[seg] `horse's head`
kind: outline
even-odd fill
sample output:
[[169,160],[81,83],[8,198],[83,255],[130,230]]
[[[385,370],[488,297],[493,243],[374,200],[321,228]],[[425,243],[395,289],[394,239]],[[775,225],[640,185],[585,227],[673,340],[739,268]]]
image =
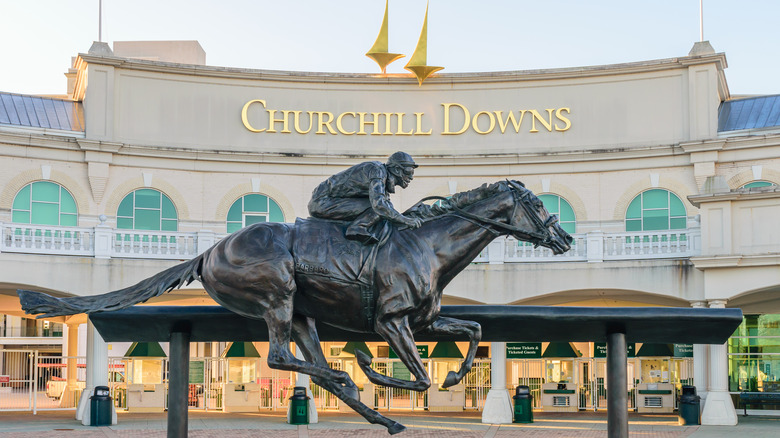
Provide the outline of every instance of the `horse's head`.
[[562,254],[570,249],[573,238],[559,225],[558,215],[551,215],[544,206],[541,200],[529,190],[525,188],[523,184],[518,181],[508,180],[509,187],[513,194],[515,204],[510,221],[512,229],[509,234],[519,240],[530,242],[537,246],[541,245],[552,250],[554,254]]

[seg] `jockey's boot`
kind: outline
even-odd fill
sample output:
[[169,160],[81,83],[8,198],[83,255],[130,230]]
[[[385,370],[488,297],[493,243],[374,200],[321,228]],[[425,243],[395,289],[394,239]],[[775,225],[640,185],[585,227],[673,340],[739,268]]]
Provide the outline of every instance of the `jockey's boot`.
[[354,240],[362,243],[365,245],[370,245],[378,243],[379,239],[375,234],[373,228],[380,222],[381,218],[372,211],[369,210],[356,218],[347,228],[345,233],[345,237],[350,240]]

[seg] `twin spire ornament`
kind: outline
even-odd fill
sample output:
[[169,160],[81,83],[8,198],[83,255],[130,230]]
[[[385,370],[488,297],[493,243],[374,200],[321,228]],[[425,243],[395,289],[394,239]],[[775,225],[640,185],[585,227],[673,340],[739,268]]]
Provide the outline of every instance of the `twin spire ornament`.
[[[423,81],[432,74],[443,69],[443,67],[431,66],[427,65],[427,31],[428,5],[426,5],[426,11],[421,34],[414,52],[404,68],[414,74],[418,80],[418,84],[422,85]],[[383,21],[376,41],[372,47],[366,55],[374,60],[385,74],[387,65],[405,56],[402,54],[390,53],[388,47],[388,6],[389,0],[386,0],[386,4]]]

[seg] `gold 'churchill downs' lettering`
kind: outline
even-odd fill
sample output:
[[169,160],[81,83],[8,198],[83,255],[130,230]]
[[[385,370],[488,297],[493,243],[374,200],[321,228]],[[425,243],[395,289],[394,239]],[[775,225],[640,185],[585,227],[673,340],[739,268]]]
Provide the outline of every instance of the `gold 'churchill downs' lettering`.
[[460,135],[470,132],[481,135],[492,135],[563,133],[572,128],[572,110],[568,107],[546,108],[503,109],[495,110],[480,108],[470,108],[466,105],[456,102],[440,103],[441,111],[434,116],[423,112],[375,112],[351,110],[335,113],[329,111],[315,110],[273,109],[265,99],[253,99],[244,104],[241,111],[241,120],[244,127],[252,133],[275,134],[294,134],[360,136],[429,136],[433,134],[446,135]]

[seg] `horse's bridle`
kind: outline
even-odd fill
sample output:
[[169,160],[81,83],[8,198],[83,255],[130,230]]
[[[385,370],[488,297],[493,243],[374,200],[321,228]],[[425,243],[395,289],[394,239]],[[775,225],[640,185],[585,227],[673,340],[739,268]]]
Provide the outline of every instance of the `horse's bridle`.
[[[560,220],[557,215],[551,215],[544,221],[539,217],[531,200],[532,192],[514,181],[508,180],[509,185],[515,201],[513,209],[508,220],[509,223],[505,223],[488,218],[469,213],[450,203],[449,207],[453,212],[451,214],[473,223],[491,232],[496,236],[504,234],[510,234],[516,237],[521,237],[526,238],[535,245],[552,242],[553,237],[549,228]],[[534,231],[530,231],[522,229],[511,224],[511,220],[514,216],[518,203],[523,208],[536,228]],[[422,199],[420,202],[433,199],[447,201],[447,198],[439,196],[430,196]],[[490,227],[498,228],[503,231],[498,231]]]

